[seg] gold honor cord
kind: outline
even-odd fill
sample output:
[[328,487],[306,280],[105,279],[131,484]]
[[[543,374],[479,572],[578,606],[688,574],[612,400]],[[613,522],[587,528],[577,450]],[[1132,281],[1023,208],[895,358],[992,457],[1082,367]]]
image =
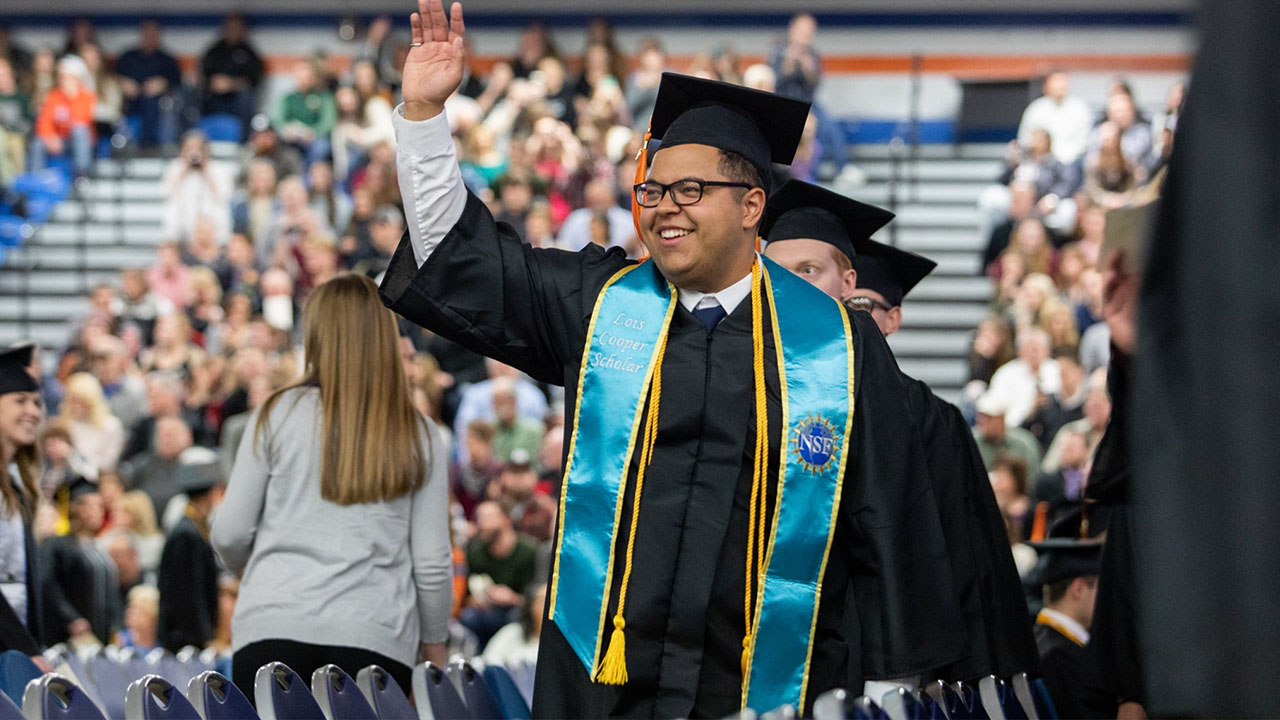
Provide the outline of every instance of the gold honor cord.
[[765,552],[767,493],[766,489],[769,447],[766,395],[764,377],[764,358],[761,263],[757,260],[752,269],[751,299],[753,316],[752,326],[754,386],[756,419],[755,446],[749,514],[748,538],[744,579],[744,633],[742,644],[741,665],[744,685],[748,676],[751,643],[755,629],[752,602],[763,579]]
[[644,434],[641,443],[641,454],[635,485],[631,518],[618,604],[613,620],[613,628],[608,647],[595,678],[596,683],[612,685],[624,685],[628,679],[625,654],[625,627],[624,612],[628,587],[633,565],[634,546],[640,513],[641,495],[647,469],[652,459],[657,430],[661,389],[661,371],[669,332],[663,332],[655,356]]

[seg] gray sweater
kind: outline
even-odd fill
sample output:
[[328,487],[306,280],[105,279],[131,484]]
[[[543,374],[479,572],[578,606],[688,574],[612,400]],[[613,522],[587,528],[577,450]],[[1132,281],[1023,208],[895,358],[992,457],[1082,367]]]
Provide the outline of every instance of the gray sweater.
[[341,506],[320,497],[320,410],[318,389],[310,388],[287,391],[272,408],[261,448],[254,447],[255,411],[244,432],[224,499],[212,523],[211,542],[227,569],[243,576],[232,624],[233,651],[260,640],[276,639],[368,649],[409,665],[416,664],[418,642],[444,642],[451,609],[452,566],[448,526],[447,473],[448,443],[432,422],[420,437],[429,457],[429,473],[419,490],[391,501]]

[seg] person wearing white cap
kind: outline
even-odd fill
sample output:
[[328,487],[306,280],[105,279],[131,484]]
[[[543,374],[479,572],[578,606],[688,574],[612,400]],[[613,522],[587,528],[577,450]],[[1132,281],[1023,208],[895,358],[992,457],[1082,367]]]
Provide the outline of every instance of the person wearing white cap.
[[998,395],[988,392],[981,396],[976,403],[977,419],[974,435],[984,465],[989,469],[996,458],[1001,455],[1012,455],[1025,461],[1030,472],[1038,472],[1041,460],[1041,451],[1033,435],[1021,427],[1005,424],[1008,407],[1005,401]]
[[62,58],[57,64],[57,85],[47,95],[36,120],[36,142],[31,143],[31,170],[45,169],[49,156],[63,156],[69,154],[76,175],[86,174],[91,163],[94,138],[93,114],[96,101],[95,93],[88,86],[89,71],[83,60],[73,54]]

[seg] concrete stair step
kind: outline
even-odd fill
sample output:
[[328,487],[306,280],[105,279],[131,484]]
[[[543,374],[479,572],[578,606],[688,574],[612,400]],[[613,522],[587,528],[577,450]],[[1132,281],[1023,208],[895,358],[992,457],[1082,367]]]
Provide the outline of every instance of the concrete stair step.
[[[918,183],[900,182],[892,194],[899,204],[947,204],[976,206],[978,196],[991,182],[957,182],[923,181]],[[853,190],[849,194],[854,199],[873,204],[887,207],[890,201],[891,191],[888,183],[873,183]]]
[[115,244],[147,245],[153,247],[165,239],[160,223],[131,223],[122,226],[114,223],[99,222],[84,224],[79,223],[51,222],[37,230],[36,241],[42,244],[71,244],[86,243],[92,246]]
[[153,223],[158,224],[164,220],[164,206],[157,202],[146,202],[132,201],[123,203],[100,201],[64,201],[54,208],[50,221],[59,222],[75,223],[86,221],[93,223],[112,223],[122,221],[126,223]]
[[94,245],[84,250],[73,245],[42,245],[30,247],[27,266],[37,272],[44,271],[75,271],[83,267],[96,270],[117,270],[124,268],[147,267],[155,261],[155,251],[151,245]]
[[935,276],[931,275],[919,283],[910,293],[909,298],[918,300],[953,301],[983,303],[989,300],[991,291],[991,282],[989,278],[973,276]]
[[55,296],[32,298],[24,302],[19,296],[0,296],[0,323],[7,321],[18,322],[25,315],[29,320],[56,323],[62,326],[71,318],[87,312],[88,306],[88,298],[79,295]]
[[[960,143],[958,144],[937,144],[921,145],[916,153],[920,159],[936,160],[973,159],[977,160],[1004,159],[1007,146],[1003,143]],[[903,157],[910,153],[907,148],[894,149],[887,143],[857,144],[851,146],[851,154],[855,160],[887,159],[896,154]]]
[[[975,263],[979,262],[980,254],[986,245],[986,240],[979,238],[975,229],[926,227],[902,227],[897,229],[896,242],[898,247],[932,257],[935,252],[966,252],[975,254]],[[881,235],[887,237],[887,231],[882,231]]]
[[898,362],[902,371],[909,376],[924,381],[934,387],[953,388],[961,387],[967,379],[968,369],[966,364],[955,358],[936,359],[932,358],[899,357]]
[[67,329],[64,323],[31,323],[25,324],[15,321],[0,320],[0,345],[7,346],[19,341],[32,340],[44,347],[61,349],[67,342]]
[[921,302],[912,295],[903,304],[903,329],[925,328],[942,329],[958,329],[973,330],[990,313],[986,303],[936,302]]
[[932,330],[904,328],[888,338],[888,342],[897,357],[934,357],[953,358],[967,355],[970,342],[971,330]]
[[888,160],[870,160],[856,164],[872,182],[893,179],[913,178],[924,181],[994,182],[1003,169],[1003,161],[986,159],[980,160],[965,159],[947,160],[918,160],[914,163],[904,161],[896,163]]

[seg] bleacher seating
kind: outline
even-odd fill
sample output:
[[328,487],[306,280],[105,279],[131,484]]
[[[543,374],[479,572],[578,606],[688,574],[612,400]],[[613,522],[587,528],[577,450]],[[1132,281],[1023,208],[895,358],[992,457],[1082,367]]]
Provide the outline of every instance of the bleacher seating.
[[[922,146],[914,163],[904,159],[896,168],[887,145],[855,146],[854,160],[869,176],[865,186],[845,190],[858,199],[887,206],[896,197],[898,218],[893,223],[894,240],[903,248],[925,254],[939,263],[938,269],[912,292],[904,307],[904,329],[889,339],[905,372],[930,383],[942,396],[954,399],[967,378],[965,362],[970,332],[985,315],[991,284],[977,273],[985,240],[977,237],[976,199],[980,191],[1000,173],[1002,144],[962,144],[953,146]],[[8,262],[7,268],[23,271],[0,273],[0,337],[29,337],[56,348],[66,342],[66,321],[86,311],[88,291],[97,283],[117,280],[121,267],[145,267],[153,263],[155,246],[164,239],[161,232],[163,194],[159,181],[166,161],[155,158],[100,161],[84,196],[60,202],[45,223]],[[235,157],[235,144],[213,143],[213,157],[228,161]]]

